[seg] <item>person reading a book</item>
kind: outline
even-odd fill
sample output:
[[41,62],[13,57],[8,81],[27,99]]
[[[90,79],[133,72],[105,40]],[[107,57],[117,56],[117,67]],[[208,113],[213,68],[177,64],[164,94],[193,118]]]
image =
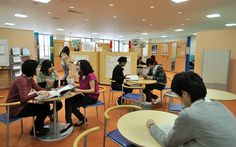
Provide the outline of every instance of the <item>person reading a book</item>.
[[145,79],[157,80],[156,81],[158,82],[154,84],[150,84],[146,85],[144,90],[142,91],[144,92],[146,96],[146,100],[145,104],[147,105],[151,105],[152,98],[156,100],[152,103],[156,104],[160,101],[159,100],[158,96],[153,94],[151,91],[154,89],[160,90],[164,89],[165,85],[166,85],[167,81],[166,73],[165,72],[160,64],[155,64],[153,60],[149,58],[148,58],[146,62],[147,67],[151,69],[149,71],[146,76],[144,74],[141,76]]
[[66,131],[71,127],[73,126],[71,115],[73,113],[79,120],[79,122],[75,123],[74,126],[77,127],[82,125],[87,120],[83,115],[78,109],[79,107],[83,107],[84,105],[93,104],[97,102],[99,95],[99,91],[98,93],[99,88],[97,79],[93,69],[89,62],[86,60],[80,60],[77,62],[76,69],[78,71],[79,77],[79,86],[75,88],[75,92],[78,93],[77,95],[71,98],[65,100],[65,114],[66,124],[64,128],[60,132],[62,133]]
[[[48,91],[44,91],[39,85],[37,85],[33,78],[36,74],[36,70],[38,66],[38,62],[35,60],[26,60],[22,65],[21,69],[22,71],[22,75],[16,78],[12,84],[10,88],[6,102],[8,103],[21,101],[20,102],[22,103],[20,105],[14,106],[10,106],[10,117],[15,116],[21,117],[36,116],[35,123],[34,121],[36,134],[38,136],[44,135],[50,129],[46,128],[43,128],[45,118],[49,115],[50,111],[50,107],[48,103],[40,104],[29,102],[39,95],[43,95],[48,96],[50,95]],[[30,93],[33,88],[37,92]],[[33,128],[29,134],[33,135]]]
[[181,111],[176,119],[173,127],[167,135],[158,127],[158,123],[154,122],[151,118],[147,121],[146,125],[149,129],[149,131],[153,138],[157,140],[162,146],[170,147],[181,146],[192,146],[196,147],[200,146],[223,147],[230,147],[236,145],[236,119],[234,115],[223,105],[217,101],[206,101],[205,99],[207,92],[205,85],[202,78],[197,74],[193,72],[182,72],[175,75],[172,81],[171,86],[171,90],[177,94],[180,98],[181,102],[186,108]]
[[[49,60],[45,60],[41,63],[41,67],[39,73],[37,75],[37,81],[39,86],[43,88],[48,88],[46,89],[50,90],[54,88],[58,88],[58,75],[55,69],[54,68],[54,64]],[[56,101],[56,111],[59,111],[62,107],[62,102],[60,101]],[[49,117],[52,122],[53,120],[53,116],[54,110],[52,109],[51,108],[50,113],[48,116]],[[54,102],[49,102],[52,103]]]
[[[122,68],[126,65],[127,61],[127,57],[119,57],[118,62],[119,62],[118,66],[117,64],[113,70],[112,75],[112,80],[116,82],[112,82],[111,84],[111,88],[114,90],[118,90],[121,91],[122,89],[122,85],[124,81],[125,77],[124,72],[123,74],[124,68]],[[130,93],[132,93],[132,89],[127,88],[123,88],[123,90],[125,94]],[[119,97],[117,100],[117,104],[120,105],[124,103],[120,100],[123,98]]]

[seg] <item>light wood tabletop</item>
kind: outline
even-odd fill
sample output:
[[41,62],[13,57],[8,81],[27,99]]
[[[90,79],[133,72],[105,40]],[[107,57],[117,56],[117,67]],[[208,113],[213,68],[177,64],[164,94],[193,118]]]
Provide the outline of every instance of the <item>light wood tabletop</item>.
[[206,97],[213,100],[235,100],[236,98],[236,94],[231,93],[226,91],[213,89],[207,89],[207,93]]
[[146,121],[149,119],[153,119],[155,123],[159,126],[160,125],[169,125],[173,126],[174,122],[177,117],[177,115],[170,113],[161,111],[149,110],[141,110],[139,111],[131,112],[126,114],[119,119],[117,123],[117,127],[120,132],[122,135],[124,137],[131,142],[139,146],[152,147],[157,147],[161,146],[150,134],[148,129],[146,126]]
[[141,79],[137,80],[136,81],[134,80],[128,80],[129,83],[138,84],[145,84],[143,85],[154,84],[158,82],[155,80],[154,80]]

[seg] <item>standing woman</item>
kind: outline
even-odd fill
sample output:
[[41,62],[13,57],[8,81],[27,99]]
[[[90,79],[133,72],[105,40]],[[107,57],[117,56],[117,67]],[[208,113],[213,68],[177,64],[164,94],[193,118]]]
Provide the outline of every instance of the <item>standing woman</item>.
[[[48,103],[40,104],[29,102],[39,95],[43,95],[48,96],[50,95],[48,91],[43,91],[43,89],[38,85],[36,83],[33,78],[36,74],[36,70],[38,66],[38,64],[36,60],[26,60],[22,65],[22,75],[16,78],[12,84],[8,94],[7,100],[6,101],[7,103],[16,102],[20,101],[20,105],[14,106],[10,106],[10,117],[13,116],[25,117],[32,116],[36,116],[35,123],[34,121],[35,126],[36,136],[46,135],[45,134],[45,133],[50,130],[47,128],[43,128],[45,118],[49,115],[50,107]],[[33,89],[37,92],[31,93],[30,93],[32,88]],[[33,128],[29,134],[33,135]]]
[[[46,89],[51,90],[51,88],[57,88],[58,86],[58,75],[54,68],[54,64],[49,60],[44,60],[41,65],[41,67],[40,71],[37,76],[37,81],[39,86],[43,88],[48,88]],[[56,111],[58,111],[62,108],[62,104],[61,101],[56,101]],[[53,116],[52,116],[54,111],[52,108],[50,111],[50,114],[48,115],[51,121],[53,121]]]
[[60,133],[62,133],[68,130],[73,124],[72,121],[71,116],[72,112],[79,120],[80,121],[75,124],[74,125],[75,127],[80,126],[87,120],[83,115],[77,108],[82,107],[89,104],[93,104],[97,102],[99,95],[98,90],[100,89],[99,88],[96,76],[90,64],[87,60],[81,60],[77,62],[76,67],[79,74],[79,85],[80,86],[76,87],[75,92],[79,94],[71,98],[65,100],[65,114],[66,124],[63,130],[60,131]]
[[60,58],[62,59],[61,63],[64,73],[64,75],[61,81],[60,80],[60,85],[63,86],[67,85],[68,84],[66,78],[67,80],[67,78],[69,74],[69,60],[70,50],[68,46],[65,46],[62,50],[60,54]]

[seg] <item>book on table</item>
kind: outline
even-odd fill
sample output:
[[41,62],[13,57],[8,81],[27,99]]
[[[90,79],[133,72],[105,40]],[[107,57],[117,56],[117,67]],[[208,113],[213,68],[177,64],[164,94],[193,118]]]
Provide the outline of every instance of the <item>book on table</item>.
[[75,88],[75,86],[73,85],[69,85],[71,84],[67,85],[63,87],[49,91],[50,95],[48,98],[59,97],[64,93],[65,93]]
[[139,79],[138,75],[128,75],[127,74],[126,79],[134,81],[138,81]]

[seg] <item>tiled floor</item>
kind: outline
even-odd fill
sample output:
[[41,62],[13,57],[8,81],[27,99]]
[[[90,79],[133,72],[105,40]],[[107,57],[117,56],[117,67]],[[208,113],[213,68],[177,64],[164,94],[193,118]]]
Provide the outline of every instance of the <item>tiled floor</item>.
[[[47,146],[54,147],[67,147],[72,146],[74,139],[82,132],[87,129],[93,127],[98,126],[102,127],[100,131],[95,133],[88,136],[88,147],[101,147],[103,143],[103,131],[104,119],[103,114],[104,112],[103,107],[99,107],[99,115],[98,119],[96,116],[96,112],[95,108],[88,108],[87,113],[88,123],[86,128],[82,127],[74,128],[74,130],[72,134],[68,137],[62,140],[53,142],[45,142],[37,140],[36,140],[31,136],[29,134],[30,131],[32,126],[32,118],[25,118],[24,121],[24,131],[23,135],[21,135],[20,130],[20,122],[13,123],[10,127],[10,146],[13,147],[32,147],[30,146],[39,147]],[[2,124],[0,124],[0,145],[1,147],[5,146],[6,142],[5,143],[6,137],[6,127]],[[110,121],[108,126],[108,130],[111,130],[112,128],[116,127],[116,122],[119,116],[120,112],[115,112],[111,114],[112,116],[113,121]],[[224,105],[230,109],[230,110],[236,117],[236,106],[235,108],[236,101],[225,101],[227,102],[223,102]],[[59,121],[61,122],[65,122],[64,116],[64,107],[63,109],[59,111]],[[114,147],[119,146],[107,139],[106,144],[107,147]],[[2,95],[6,97],[8,92],[8,89],[3,89],[5,90],[0,90],[0,95]],[[108,102],[109,92],[109,88],[110,87],[106,86],[107,89],[105,94],[106,98],[106,102]],[[153,109],[157,110],[161,110],[161,105],[159,104],[155,106],[153,106]],[[172,78],[174,74],[175,73],[167,73],[168,77]],[[4,112],[5,108],[0,107],[0,112]],[[117,105],[115,103],[115,98],[114,100],[111,104],[111,106]],[[73,115],[73,121],[74,123],[78,121]],[[46,124],[50,123],[49,119],[47,118],[45,122]],[[155,90],[154,92],[158,95],[159,95],[159,91]],[[5,102],[5,98],[0,100],[0,102]],[[118,97],[117,93],[114,97]],[[81,141],[80,146],[82,146],[82,142]],[[100,99],[102,98],[100,95]],[[167,84],[170,85],[170,83]]]

